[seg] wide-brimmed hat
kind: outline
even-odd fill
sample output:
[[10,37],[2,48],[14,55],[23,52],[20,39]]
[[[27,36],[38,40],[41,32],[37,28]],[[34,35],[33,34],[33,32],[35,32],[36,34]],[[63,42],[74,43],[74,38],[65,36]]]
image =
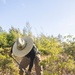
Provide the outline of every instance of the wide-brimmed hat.
[[13,50],[12,50],[14,55],[20,57],[22,57],[28,54],[31,50],[33,46],[33,42],[32,38],[28,37],[24,37],[22,38],[18,38],[14,44],[13,46]]

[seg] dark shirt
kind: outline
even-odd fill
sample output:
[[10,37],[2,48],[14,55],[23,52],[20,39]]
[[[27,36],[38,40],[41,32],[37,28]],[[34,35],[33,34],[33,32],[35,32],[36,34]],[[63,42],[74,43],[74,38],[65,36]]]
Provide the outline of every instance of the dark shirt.
[[[30,52],[26,55],[24,56],[30,58],[30,62],[28,71],[30,71],[30,73],[33,66],[34,60],[37,52],[36,52],[34,44]],[[10,52],[12,55],[12,51],[13,45]]]
[[30,58],[30,62],[28,71],[32,71],[31,70],[33,66],[34,61],[36,54],[35,47],[33,46],[32,50],[24,57],[26,57]]

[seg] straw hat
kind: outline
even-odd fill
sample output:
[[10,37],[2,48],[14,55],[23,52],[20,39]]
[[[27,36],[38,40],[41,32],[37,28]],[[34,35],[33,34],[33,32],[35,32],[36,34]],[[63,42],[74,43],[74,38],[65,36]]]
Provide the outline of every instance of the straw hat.
[[32,38],[28,37],[24,37],[22,38],[18,38],[14,44],[13,46],[13,50],[12,50],[14,55],[20,57],[22,57],[28,54],[31,50],[33,46],[33,42]]

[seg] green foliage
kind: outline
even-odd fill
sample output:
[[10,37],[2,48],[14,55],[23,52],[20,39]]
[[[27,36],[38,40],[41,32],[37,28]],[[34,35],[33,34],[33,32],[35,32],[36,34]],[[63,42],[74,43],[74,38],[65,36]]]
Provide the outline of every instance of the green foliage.
[[2,32],[0,35],[0,47],[4,48],[5,47],[7,46],[7,33],[6,32]]
[[7,42],[9,47],[13,45],[12,44],[16,41],[16,39],[22,35],[19,29],[14,29],[16,28],[12,27],[11,28],[9,31],[9,33],[7,37]]
[[3,31],[4,33],[4,31],[0,25],[0,35]]
[[18,67],[16,67],[16,65],[10,57],[5,53],[4,55],[0,54],[0,71],[1,75],[5,75],[3,74],[10,75],[8,74],[13,75],[18,75]]
[[41,36],[36,38],[35,42],[38,48],[41,52],[42,54],[49,55],[49,54],[53,55],[57,54],[56,55],[62,51],[61,45],[58,43],[57,39],[53,38],[55,37],[50,37],[50,38],[45,36],[44,34],[41,34]]
[[[46,56],[46,59],[42,60],[42,62],[40,64],[43,66],[44,70],[44,75],[69,75],[67,74],[72,75],[74,75],[75,73],[75,38],[70,35],[66,36],[64,36],[64,37],[59,34],[58,37],[48,36],[47,36],[42,33],[43,34],[41,34],[36,37],[35,38],[34,41],[36,45],[37,46],[39,51],[40,51],[43,57],[43,55]],[[0,74],[2,75],[6,74],[7,75],[18,75],[18,71],[19,71],[18,67],[14,61],[8,56],[8,52],[10,51],[10,48],[15,41],[18,37],[26,35],[35,37],[32,35],[30,24],[29,26],[29,23],[27,23],[26,26],[23,31],[23,35],[20,31],[20,30],[13,27],[10,28],[9,33],[5,32],[0,26]]]
[[31,27],[29,23],[30,22],[27,22],[25,27],[23,29],[23,35],[32,36]]
[[44,75],[50,75],[47,71],[46,69],[44,72]]

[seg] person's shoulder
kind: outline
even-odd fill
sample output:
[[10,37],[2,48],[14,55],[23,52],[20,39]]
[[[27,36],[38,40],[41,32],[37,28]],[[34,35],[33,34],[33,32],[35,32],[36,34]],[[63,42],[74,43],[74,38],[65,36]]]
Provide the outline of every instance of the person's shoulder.
[[33,44],[34,47],[37,47],[35,46],[37,45]]

